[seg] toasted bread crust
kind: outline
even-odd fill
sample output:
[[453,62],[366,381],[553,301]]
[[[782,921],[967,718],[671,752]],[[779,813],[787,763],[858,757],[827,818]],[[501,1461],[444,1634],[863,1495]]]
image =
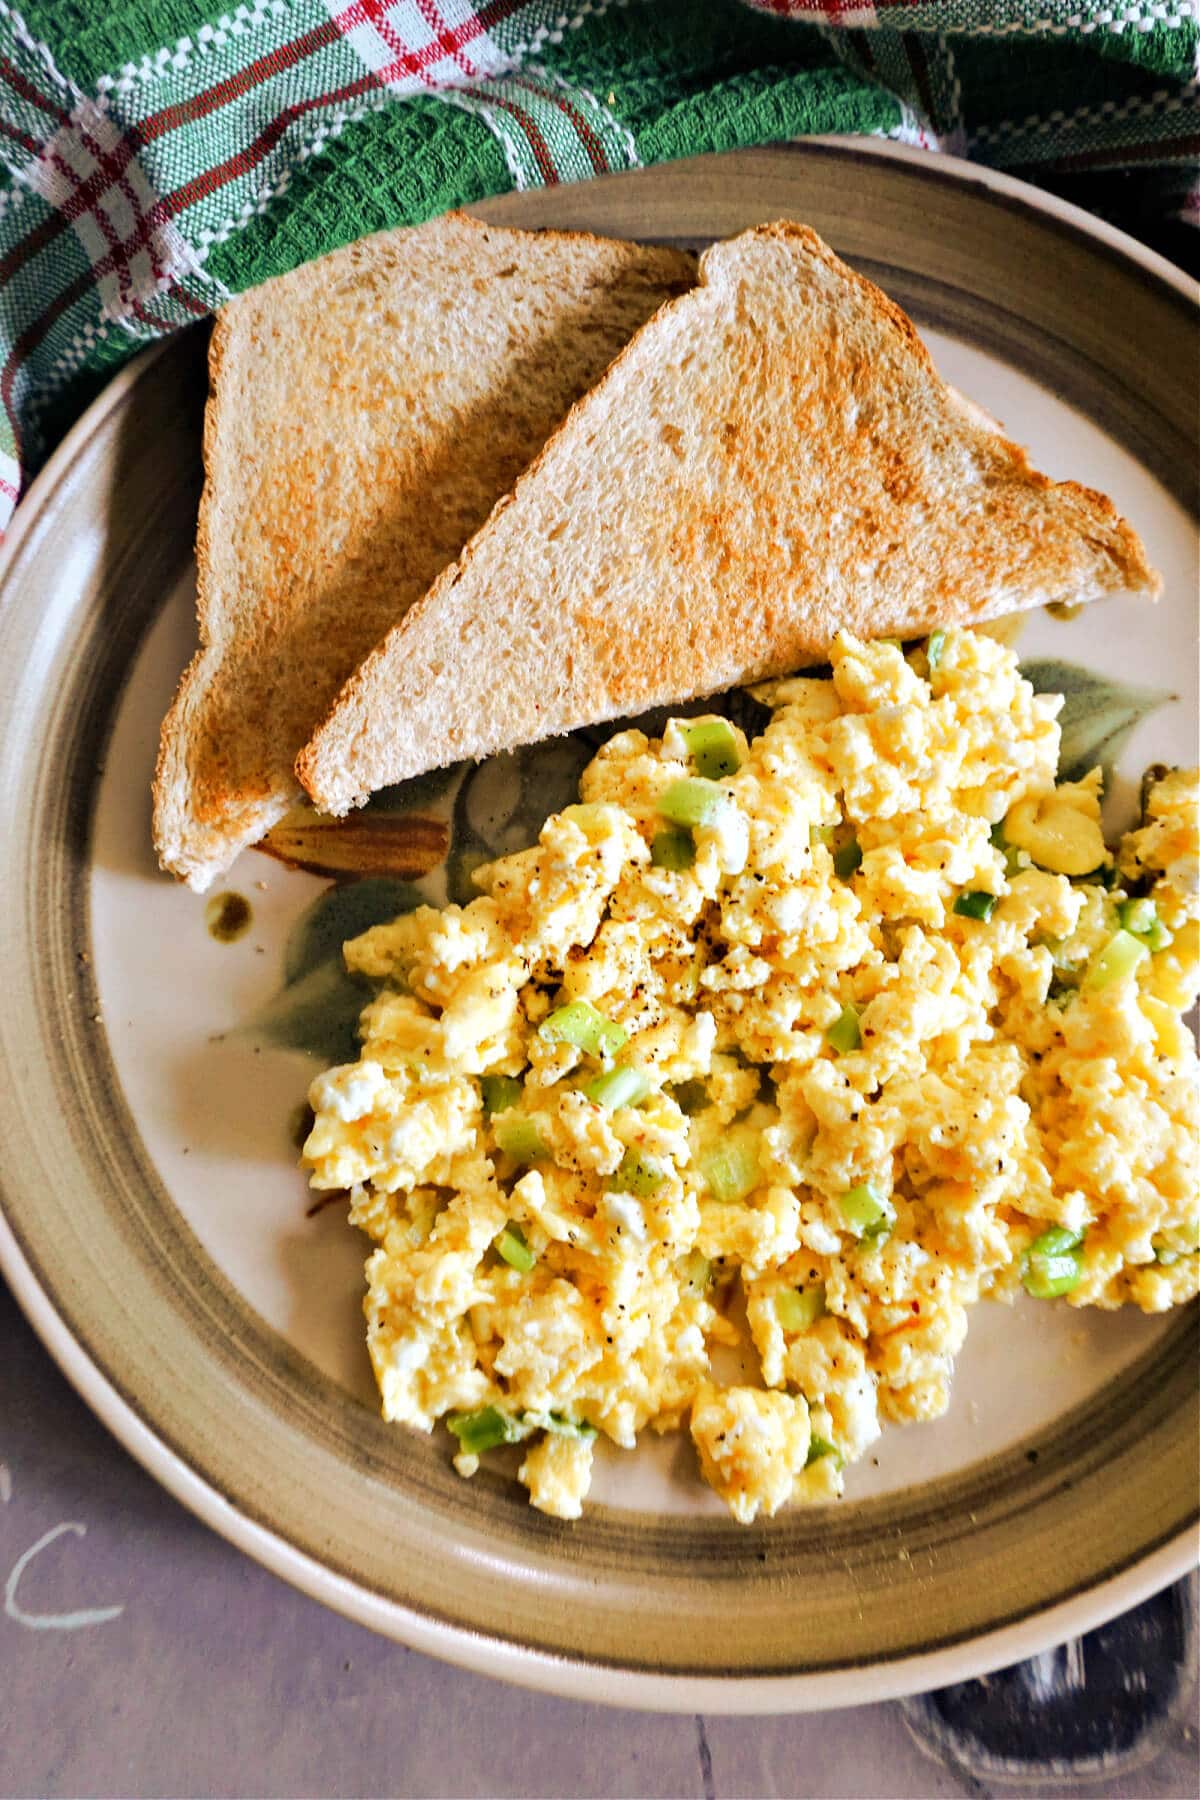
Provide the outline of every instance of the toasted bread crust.
[[821,661],[841,627],[863,636],[915,635],[939,624],[968,624],[1027,607],[1123,589],[1155,594],[1160,586],[1136,535],[1102,494],[1046,478],[984,415],[942,383],[912,322],[885,294],[845,264],[807,227],[787,222],[757,228],[704,254],[700,286],[663,307],[580,401],[457,560],[356,671],[296,763],[300,780],[321,809],[343,813],[374,789],[433,766]]
[[659,304],[695,281],[694,257],[575,233],[526,233],[451,214],[426,226],[376,235],[242,295],[223,311],[213,332],[204,440],[206,478],[197,528],[197,611],[201,647],[186,671],[162,729],[154,790],[154,838],[162,864],[202,890],[247,843],[257,842],[299,796],[293,759],[353,668],[456,554],[576,399]]

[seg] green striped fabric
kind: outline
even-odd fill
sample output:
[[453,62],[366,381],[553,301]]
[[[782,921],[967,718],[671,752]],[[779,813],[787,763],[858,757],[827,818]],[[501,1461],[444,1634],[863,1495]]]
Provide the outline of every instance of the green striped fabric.
[[1128,224],[1173,217],[1200,222],[1197,0],[873,0],[590,0],[565,8],[540,0],[253,0],[229,8],[188,0],[32,0],[20,11],[0,2],[0,528],[49,446],[115,368],[146,343],[218,307],[229,295],[367,231],[417,221],[499,191],[569,181],[703,152],[826,132],[881,134],[971,157],[1059,187]]

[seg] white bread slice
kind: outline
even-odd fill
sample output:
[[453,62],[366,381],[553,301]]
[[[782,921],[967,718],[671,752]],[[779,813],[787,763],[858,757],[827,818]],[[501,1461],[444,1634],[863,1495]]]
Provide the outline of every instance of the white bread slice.
[[296,765],[316,805],[340,815],[378,788],[430,768],[820,661],[842,626],[865,637],[920,634],[937,624],[970,623],[1055,601],[1082,601],[1113,590],[1159,591],[1138,539],[1102,495],[1037,474],[1024,454],[939,378],[910,320],[873,285],[842,263],[810,229],[782,221],[710,248],[701,259],[701,285],[656,314],[571,414],[456,562],[352,677]]
[[353,669],[461,549],[572,405],[662,302],[695,282],[694,257],[579,235],[508,231],[453,214],[422,227],[378,234],[250,291],[224,308],[213,334],[204,446],[206,477],[197,536],[199,650],[164,724],[155,786],[154,837],[161,862],[202,891],[244,846],[259,840],[299,796],[293,760]]

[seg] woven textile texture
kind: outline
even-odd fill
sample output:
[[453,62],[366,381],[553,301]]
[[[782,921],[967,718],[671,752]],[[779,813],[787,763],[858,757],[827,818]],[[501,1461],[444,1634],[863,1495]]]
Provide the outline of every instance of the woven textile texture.
[[0,0],[0,525],[50,446],[112,371],[146,343],[216,309],[231,294],[368,231],[423,219],[510,187],[531,188],[699,153],[828,132],[880,134],[968,156],[1055,187],[1127,225],[1171,217],[1200,222],[1199,0],[818,0],[585,0],[567,10],[540,0],[250,0],[227,11],[198,0],[32,0],[21,11]]

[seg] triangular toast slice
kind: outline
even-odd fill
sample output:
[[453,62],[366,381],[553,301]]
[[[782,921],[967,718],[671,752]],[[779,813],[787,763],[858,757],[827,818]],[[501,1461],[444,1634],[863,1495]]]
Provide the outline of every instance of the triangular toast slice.
[[459,558],[354,674],[296,766],[317,806],[340,815],[378,788],[430,768],[821,661],[840,627],[865,637],[919,634],[939,624],[967,624],[1051,602],[1080,602],[1117,589],[1156,593],[1160,585],[1135,534],[1101,494],[1043,477],[988,419],[941,381],[910,319],[879,290],[840,261],[809,228],[785,222],[757,228],[705,252],[700,285],[659,312],[576,407]]
[[659,305],[695,282],[695,259],[683,253],[572,234],[512,232],[453,214],[422,227],[383,233],[344,248],[241,296],[223,310],[213,334],[204,448],[206,475],[197,539],[199,649],[164,724],[155,787],[154,835],[162,864],[202,891],[245,845],[258,841],[299,796],[294,759],[352,670],[463,547],[569,409]]

